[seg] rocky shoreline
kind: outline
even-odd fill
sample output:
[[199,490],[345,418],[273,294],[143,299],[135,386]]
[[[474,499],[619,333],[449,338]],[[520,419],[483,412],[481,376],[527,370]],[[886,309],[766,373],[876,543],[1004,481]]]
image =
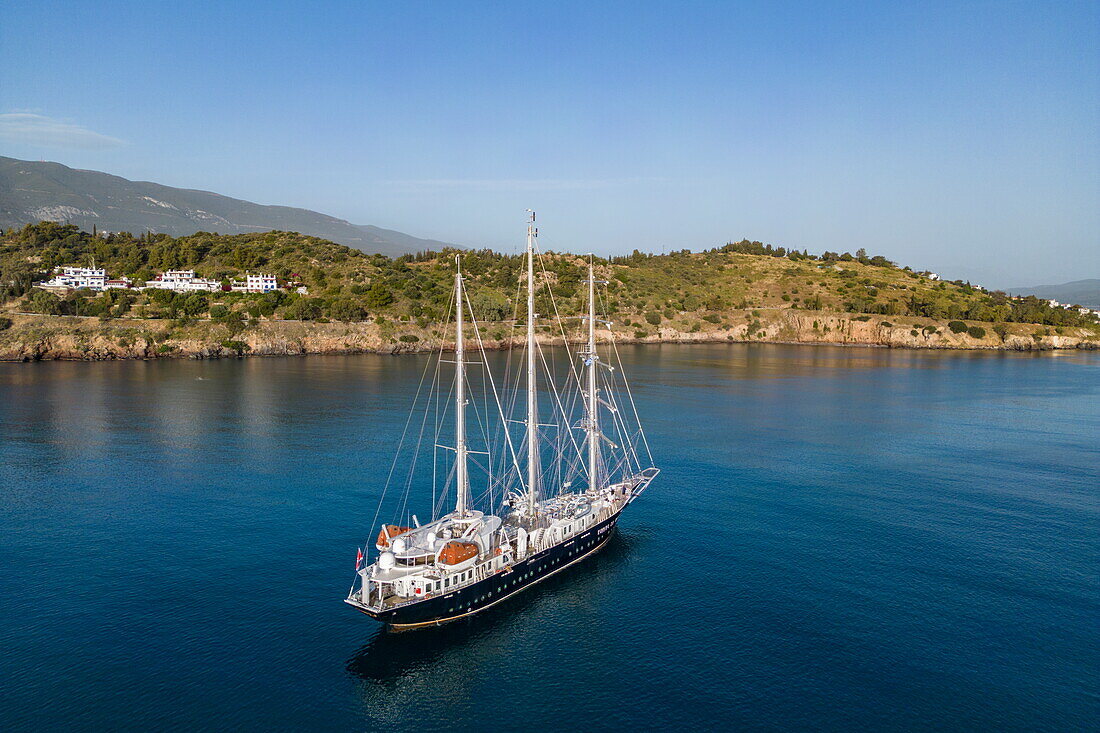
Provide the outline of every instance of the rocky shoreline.
[[[206,359],[317,354],[402,353],[425,352],[437,347],[439,329],[392,322],[330,323],[264,320],[236,334],[227,325],[210,321],[183,323],[157,320],[125,319],[100,320],[95,318],[10,314],[11,325],[0,333],[0,361],[25,362],[51,360],[97,361],[102,360],[181,358]],[[968,332],[953,333],[944,321],[899,316],[891,317],[783,309],[725,312],[722,322],[684,330],[673,327],[650,328],[644,336],[632,327],[615,326],[618,343],[773,343],[847,345],[898,348],[1016,350],[1100,349],[1100,331],[1086,328],[1056,329],[1034,324],[1005,324],[1000,335],[989,323],[965,322],[985,331],[980,337]],[[506,337],[484,340],[486,349],[504,349],[519,340]],[[547,343],[561,343],[561,337],[543,340]]]

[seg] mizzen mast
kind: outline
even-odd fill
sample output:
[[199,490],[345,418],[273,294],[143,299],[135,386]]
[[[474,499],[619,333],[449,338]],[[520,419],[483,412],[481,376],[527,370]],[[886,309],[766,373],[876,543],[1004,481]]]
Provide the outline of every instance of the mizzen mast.
[[456,513],[460,516],[465,516],[468,511],[468,503],[469,483],[467,465],[467,453],[465,415],[465,371],[463,321],[464,291],[461,269],[460,256],[456,256],[455,290],[456,294],[456,327],[455,366],[456,389],[455,424],[456,476],[457,494]]
[[527,501],[527,514],[530,519],[534,518],[537,506],[537,493],[539,478],[539,463],[537,409],[535,314],[534,255],[534,242],[537,235],[535,224],[535,212],[528,209],[529,218],[527,232],[527,341],[526,345],[527,367],[527,418],[526,422],[527,436],[527,482],[528,486]]

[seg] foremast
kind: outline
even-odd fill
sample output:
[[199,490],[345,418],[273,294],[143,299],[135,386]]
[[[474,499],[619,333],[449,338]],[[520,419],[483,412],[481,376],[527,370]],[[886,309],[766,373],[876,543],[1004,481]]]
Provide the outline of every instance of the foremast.
[[527,389],[527,413],[526,420],[527,442],[527,517],[533,521],[536,515],[539,478],[539,455],[537,409],[537,382],[535,314],[534,253],[534,243],[538,233],[535,224],[535,211],[528,210],[529,217],[527,232],[527,326],[526,341],[527,373],[526,383]]
[[457,491],[456,514],[462,518],[468,514],[468,503],[469,485],[467,459],[468,450],[466,441],[465,408],[466,403],[465,392],[465,364],[463,323],[464,319],[464,289],[461,268],[460,256],[456,256],[455,292],[456,296],[456,320],[455,371],[456,384],[455,429],[456,477]]

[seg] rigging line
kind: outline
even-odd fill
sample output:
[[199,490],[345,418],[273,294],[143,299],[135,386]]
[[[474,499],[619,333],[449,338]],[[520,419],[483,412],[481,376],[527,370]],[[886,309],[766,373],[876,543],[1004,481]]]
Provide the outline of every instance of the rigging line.
[[[442,382],[441,375],[443,361],[442,357],[446,335],[446,327],[441,330],[439,351],[436,355],[432,395],[432,407],[434,412],[433,429],[433,446],[439,444],[443,424],[449,402],[441,399]],[[437,513],[436,507],[441,506],[446,494],[446,481],[441,485],[439,481],[439,473],[438,469],[439,459],[438,451],[433,449],[432,454],[433,467],[432,476],[432,504],[433,510],[432,519],[436,519]],[[444,324],[448,323],[451,319],[453,298],[449,298]],[[455,387],[453,378],[448,391],[448,397]],[[451,294],[454,294],[456,286],[452,284]]]
[[614,452],[623,454],[623,460],[629,462],[631,456],[634,452],[632,439],[630,437],[630,431],[618,412],[614,412],[612,417],[613,422],[614,432],[618,442],[622,449]]
[[[439,444],[442,425],[442,417],[440,413],[440,400],[438,396],[442,384],[440,376],[442,365],[442,358],[447,329],[445,324],[450,323],[453,304],[453,295],[457,284],[451,283],[451,294],[448,298],[444,322],[444,326],[440,331],[439,351],[435,359],[435,368],[432,393],[436,398],[432,401],[435,417],[434,422],[433,445]],[[446,483],[440,484],[438,467],[439,461],[438,451],[433,450],[432,494],[433,520],[437,517],[436,506],[442,506],[442,500],[446,493]],[[439,494],[439,500],[437,504],[437,489]]]
[[[399,514],[404,514],[407,508],[412,485],[415,479],[415,473],[423,443],[424,434],[430,413],[430,409],[424,408],[423,415],[416,445],[406,476],[401,508]],[[433,381],[433,387],[438,384],[438,376],[441,359],[436,359],[436,369]],[[434,480],[434,472],[436,456],[433,449],[433,483],[432,490],[434,507],[436,487]],[[434,443],[438,443],[439,423],[434,426]],[[435,406],[438,412],[438,400]],[[442,346],[440,351],[442,355]]]
[[[441,514],[446,497],[446,495],[441,493],[436,503],[433,507],[433,514],[437,515]],[[449,483],[457,468],[453,463],[451,468],[446,475],[446,481]]]
[[[487,475],[488,480],[487,485],[491,487],[492,483],[491,454],[488,450],[492,443],[488,425],[487,414],[484,420],[476,401],[472,400],[470,401],[476,421],[481,430],[481,434],[484,439],[489,454],[488,467],[482,466]],[[483,372],[483,383],[485,380],[485,373],[489,371],[487,365]],[[482,465],[474,460],[475,465]],[[482,359],[484,359],[484,351],[482,351]],[[472,312],[471,314],[471,321],[473,322]]]
[[[502,423],[505,421],[503,410],[500,403],[495,381],[492,376],[492,372],[487,365],[485,370],[488,376],[490,384],[492,388],[494,397]],[[475,337],[477,341],[484,360],[485,351],[480,329],[473,314],[471,305],[471,320],[473,324]],[[509,432],[505,429],[505,439],[508,446],[514,467],[519,471],[519,465],[517,456]],[[468,293],[465,301],[469,302]]]
[[430,359],[426,364],[421,376],[414,399],[405,423],[401,438],[389,471],[370,526],[375,526],[387,493],[391,483],[412,418],[431,364]]
[[[579,374],[571,352],[569,348],[569,342],[565,332],[564,322],[560,315],[553,289],[550,287],[548,278],[544,277],[547,292],[549,293],[551,302],[554,312],[554,316],[558,324],[563,339],[565,351],[569,356],[570,368],[579,385],[581,383]],[[539,260],[540,266],[544,275],[548,275],[548,273],[542,251],[535,243],[534,250]]]
[[[625,455],[612,467],[607,467],[607,470],[609,477],[625,465],[629,472],[633,472],[627,461]],[[622,474],[625,479],[628,475],[626,471]]]
[[622,365],[622,360],[617,348],[617,343],[614,338],[612,330],[612,335],[610,341],[621,376],[625,390],[633,412],[651,467],[654,463],[652,453],[638,414],[635,402],[633,398],[629,383]]
[[[562,392],[565,391],[569,398],[564,404],[559,404],[559,410],[563,415],[563,425],[555,444],[558,456],[555,468],[558,475],[558,482],[563,488],[566,483],[572,483],[572,479],[580,474],[580,466],[583,460],[582,450],[574,434],[572,416],[578,413],[583,414],[583,405],[579,408],[581,391],[579,387],[572,378],[567,378],[567,386],[558,391],[559,400]],[[571,444],[573,449],[570,453],[566,448]]]
[[[481,377],[482,381],[481,393],[483,401],[484,414],[486,415],[485,445],[489,454],[486,460],[487,486],[491,492],[495,484],[493,465],[493,460],[492,446],[497,444],[495,439],[496,432],[490,434],[488,427],[490,411],[489,406],[489,392],[487,378],[487,373],[490,368],[487,354],[483,348],[480,353],[483,366]],[[471,319],[476,325],[476,317],[471,306]],[[493,506],[493,497],[490,493],[489,505]],[[482,413],[478,412],[479,420]]]
[[[483,341],[480,337],[480,328],[471,303],[470,308],[470,316],[483,363],[485,367],[482,373],[483,391],[485,406],[484,419],[482,412],[478,411],[475,404],[475,413],[487,446],[494,445],[493,436],[488,428],[488,407],[490,390],[486,386],[490,372],[489,366],[486,360],[486,353]],[[493,452],[489,450],[489,459],[485,468],[487,476],[487,486],[491,489],[495,482],[493,477],[492,464]],[[495,401],[496,396],[494,391],[493,396]],[[467,302],[469,297],[467,293]]]
[[[452,401],[450,396],[455,393],[456,380],[453,375],[445,398],[440,391],[436,401],[437,407],[438,420],[435,429],[433,445],[439,445],[440,439],[444,424],[449,414],[450,405]],[[443,484],[440,493],[441,500],[446,495],[449,484],[449,479]],[[438,412],[438,405],[443,405],[442,412]],[[439,453],[433,450],[433,454]]]
[[[419,432],[417,438],[417,442],[409,468],[407,476],[402,508],[402,514],[407,504],[408,498],[414,478],[416,467],[418,463],[428,418],[431,413],[428,409],[424,409]],[[438,374],[440,360],[436,359],[436,374]],[[435,486],[433,482],[433,506],[435,497]],[[434,469],[435,452],[433,449],[433,467]],[[433,385],[437,383],[433,378]]]
[[536,351],[540,358],[548,377],[548,381],[551,387],[550,392],[554,399],[558,407],[566,428],[563,432],[569,433],[569,437],[577,451],[579,456],[582,452],[580,447],[568,426],[570,422],[568,414],[565,411],[551,373],[542,347],[536,343]]
[[[622,412],[614,369],[609,369],[603,380],[607,386],[606,393],[606,403],[612,413],[612,423],[615,435],[622,446],[622,451],[628,463],[631,458],[641,466],[637,459],[636,440],[631,437],[632,430],[626,421],[626,417]],[[610,313],[610,297],[605,283],[604,289],[596,291],[599,302],[603,304],[606,312]]]
[[[631,458],[637,463],[636,439],[632,437],[633,433],[632,427],[627,424],[625,415],[619,406],[619,395],[617,390],[608,388],[607,396],[612,415],[612,423],[615,437],[621,445],[621,451],[629,462]],[[606,380],[611,384],[613,378]]]

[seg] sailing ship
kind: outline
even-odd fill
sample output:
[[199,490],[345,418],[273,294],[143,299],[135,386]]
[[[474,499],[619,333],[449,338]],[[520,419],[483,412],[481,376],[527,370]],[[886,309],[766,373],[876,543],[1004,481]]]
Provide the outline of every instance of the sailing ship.
[[[404,629],[440,624],[473,615],[496,605],[595,554],[607,544],[624,509],[638,497],[658,475],[615,346],[611,325],[596,318],[600,282],[590,257],[587,269],[587,313],[579,317],[587,337],[569,339],[565,318],[556,313],[556,303],[546,271],[542,271],[543,302],[553,303],[554,319],[536,314],[536,253],[537,230],[533,211],[528,213],[526,257],[525,369],[516,368],[512,388],[512,411],[506,409],[509,381],[498,382],[489,369],[478,321],[470,300],[458,255],[454,280],[454,344],[452,361],[441,343],[429,396],[438,394],[435,407],[414,405],[405,433],[420,414],[420,439],[402,460],[403,436],[386,489],[403,459],[409,472],[401,512],[407,508],[409,488],[421,482],[416,467],[429,417],[434,416],[433,456],[444,450],[454,460],[433,458],[432,479],[432,518],[422,523],[414,513],[381,525],[374,543],[377,557],[368,564],[361,548],[356,557],[356,576],[345,603],[385,624]],[[478,406],[468,395],[475,382],[466,373],[473,365],[481,369],[485,408],[477,412],[476,424],[482,427],[485,450],[478,450],[468,433],[468,411]],[[557,326],[565,349],[542,349],[535,330]],[[439,444],[446,426],[437,403],[444,401],[452,418],[454,446]],[[525,419],[512,419],[509,412],[519,412],[520,395],[525,397]],[[453,381],[445,385],[443,363],[453,363]],[[467,340],[476,340],[478,357],[469,359]],[[597,343],[597,325],[606,323],[604,344]],[[443,503],[452,497],[454,508],[443,514]],[[485,475],[472,478],[471,463]],[[512,435],[522,425],[522,441]]]

